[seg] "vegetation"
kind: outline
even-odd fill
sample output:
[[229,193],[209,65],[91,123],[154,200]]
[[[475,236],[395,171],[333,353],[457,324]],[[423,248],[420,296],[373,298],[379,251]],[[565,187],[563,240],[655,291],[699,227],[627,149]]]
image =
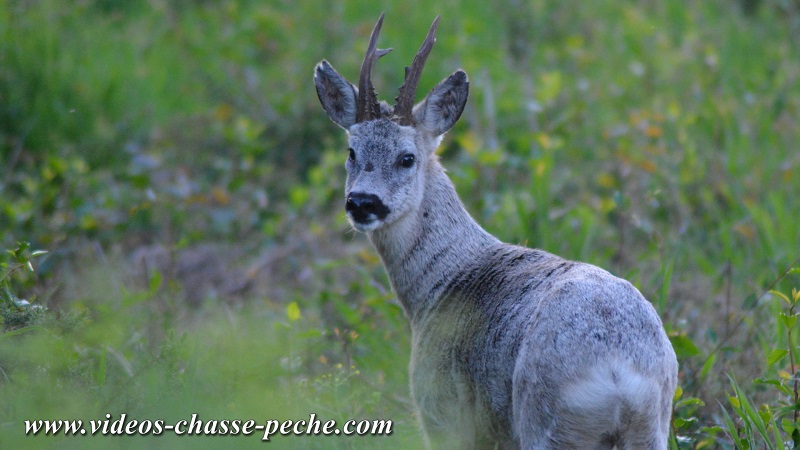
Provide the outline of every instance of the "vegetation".
[[[312,68],[325,57],[349,78],[357,74],[367,37],[380,11],[372,2],[146,1],[85,0],[74,2],[0,0],[0,250],[0,322],[0,448],[221,448],[263,445],[259,435],[233,437],[163,436],[24,436],[24,420],[129,418],[173,422],[198,414],[201,419],[334,419],[392,419],[391,436],[275,437],[273,444],[286,448],[420,448],[407,385],[408,327],[376,255],[363,236],[350,232],[342,211],[344,135],[321,111],[313,88]],[[438,7],[422,1],[384,2],[387,17],[380,44],[396,49],[376,66],[375,82],[380,98],[393,99],[403,73],[436,14],[443,14],[438,40],[421,81],[421,94],[459,66],[472,77],[471,99],[461,122],[447,137],[440,152],[463,200],[476,219],[498,237],[596,264],[632,281],[657,306],[681,363],[672,448],[791,448],[800,445],[798,414],[800,274],[800,156],[800,5],[790,0],[626,1],[563,2],[552,0],[465,1]]]

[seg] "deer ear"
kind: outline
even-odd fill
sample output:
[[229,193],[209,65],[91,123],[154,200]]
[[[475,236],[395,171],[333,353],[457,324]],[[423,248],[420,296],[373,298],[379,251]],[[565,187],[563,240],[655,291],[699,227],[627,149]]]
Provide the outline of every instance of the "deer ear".
[[332,120],[343,128],[348,129],[356,122],[356,115],[358,91],[356,87],[349,82],[341,75],[324,59],[316,66],[314,79],[318,97],[325,111]]
[[424,100],[415,106],[413,112],[414,123],[433,135],[438,136],[443,134],[453,127],[460,117],[465,107],[468,96],[469,84],[466,73],[462,70],[458,70],[434,87]]

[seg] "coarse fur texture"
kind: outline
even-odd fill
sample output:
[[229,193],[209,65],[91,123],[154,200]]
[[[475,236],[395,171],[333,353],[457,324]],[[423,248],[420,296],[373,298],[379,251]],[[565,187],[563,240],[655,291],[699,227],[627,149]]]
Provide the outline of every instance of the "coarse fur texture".
[[565,260],[544,251],[502,243],[479,226],[466,211],[435,153],[443,135],[456,123],[467,101],[468,85],[466,74],[459,70],[435,87],[413,110],[411,126],[399,125],[384,102],[380,118],[356,123],[354,109],[359,91],[324,61],[316,67],[315,80],[320,100],[329,116],[348,131],[350,150],[345,191],[348,217],[355,228],[366,233],[380,255],[393,288],[410,321],[412,334],[411,390],[428,444],[434,448],[471,449],[666,449],[677,376],[677,359],[655,309],[631,284],[593,265]]

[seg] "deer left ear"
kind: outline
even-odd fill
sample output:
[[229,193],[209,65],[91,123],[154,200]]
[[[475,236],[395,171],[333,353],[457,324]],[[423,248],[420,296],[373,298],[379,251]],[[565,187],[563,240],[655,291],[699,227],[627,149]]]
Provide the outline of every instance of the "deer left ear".
[[358,92],[356,87],[349,82],[332,67],[327,61],[323,60],[316,66],[314,79],[318,97],[325,111],[332,120],[343,128],[348,129],[356,122],[356,116]]
[[467,75],[463,70],[458,70],[434,87],[424,100],[415,106],[413,112],[414,122],[432,135],[437,136],[444,134],[453,127],[460,117],[467,102],[469,87]]

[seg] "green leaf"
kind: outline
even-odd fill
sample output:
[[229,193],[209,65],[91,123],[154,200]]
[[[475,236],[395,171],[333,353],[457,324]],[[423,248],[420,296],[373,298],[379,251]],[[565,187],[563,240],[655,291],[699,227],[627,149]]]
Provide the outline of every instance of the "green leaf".
[[549,71],[541,74],[538,87],[538,96],[541,103],[546,104],[554,100],[560,92],[562,88],[562,77],[560,72],[556,71]]
[[767,432],[766,425],[761,415],[755,410],[750,402],[733,379],[730,380],[736,393],[737,398],[741,404],[742,408],[741,409],[744,413],[743,418],[747,418],[754,428],[755,427],[761,437],[767,445],[768,449],[773,449],[774,446],[769,439]]
[[10,292],[7,283],[3,282],[1,283],[0,284],[0,301],[11,303],[12,301]]
[[25,263],[26,259],[26,254],[25,256],[26,251],[30,248],[30,243],[26,242],[18,242],[17,249],[9,251],[15,258],[17,262],[21,264]]
[[150,278],[149,283],[149,292],[153,294],[157,293],[161,287],[163,282],[163,277],[160,271],[155,271]]
[[781,420],[781,427],[787,434],[792,435],[795,430],[796,428],[797,430],[797,425],[794,421],[785,418]]
[[737,397],[733,396],[727,395],[729,402],[737,412],[741,409],[741,405],[740,401]]
[[773,432],[773,436],[776,444],[776,448],[779,450],[785,450],[785,446],[783,442],[782,436],[781,436],[777,425],[774,419],[774,417],[770,416],[769,421]]
[[307,204],[311,197],[310,190],[304,186],[299,185],[291,188],[289,194],[290,201],[295,208],[299,208]]
[[785,349],[773,349],[767,357],[767,364],[772,365],[778,362],[784,358],[789,352]]
[[676,436],[675,435],[674,429],[670,429],[669,440],[669,450],[678,450],[679,448]]
[[681,397],[683,393],[683,391],[682,387],[678,386],[677,385],[673,398],[673,402],[677,402]]
[[770,290],[769,293],[777,297],[778,297],[789,305],[793,304],[792,303],[788,297],[784,293],[774,290]]
[[[748,448],[746,441],[743,442],[743,440],[739,438],[738,430],[727,411],[722,407],[722,411],[727,429],[727,430],[735,445],[737,449],[741,449],[743,450]],[[732,398],[728,395],[729,400]]]
[[13,306],[16,302],[20,300],[10,289],[8,283],[5,282],[1,284],[2,288],[1,298],[6,301],[12,304]]
[[780,317],[782,322],[786,327],[790,329],[793,328],[797,321],[797,315],[788,315],[784,313],[780,313]]
[[671,335],[670,340],[676,354],[679,358],[685,358],[699,355],[700,351],[690,338],[685,335]]
[[292,302],[287,305],[287,316],[290,321],[295,321],[301,319],[301,312],[297,302]]
[[675,406],[675,409],[679,409],[688,406],[693,406],[695,405],[700,406],[704,406],[705,404],[701,399],[693,397],[683,399],[677,402]]
[[773,386],[779,390],[786,395],[790,395],[791,391],[788,387],[784,386],[780,380],[761,377],[753,380],[753,383],[758,384]]
[[700,372],[700,378],[704,380],[705,380],[709,372],[715,363],[717,354],[715,353],[709,356],[703,365],[703,366]]
[[675,418],[673,422],[676,428],[682,428],[689,425],[695,424],[698,422],[698,418],[693,417],[685,419],[681,418]]

